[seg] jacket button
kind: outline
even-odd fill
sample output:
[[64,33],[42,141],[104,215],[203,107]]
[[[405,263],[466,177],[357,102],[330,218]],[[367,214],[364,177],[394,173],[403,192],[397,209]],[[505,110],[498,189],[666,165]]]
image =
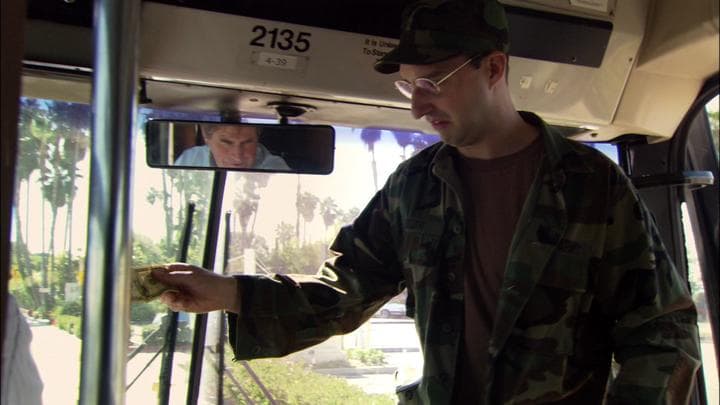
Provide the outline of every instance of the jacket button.
[[454,224],[456,225],[453,225],[452,230],[455,234],[460,234],[462,230],[462,226],[458,224]]
[[449,272],[446,277],[449,282],[454,282],[456,278],[455,274],[453,272]]
[[450,324],[448,323],[446,323],[442,325],[442,331],[446,333],[450,333],[452,330],[452,328]]

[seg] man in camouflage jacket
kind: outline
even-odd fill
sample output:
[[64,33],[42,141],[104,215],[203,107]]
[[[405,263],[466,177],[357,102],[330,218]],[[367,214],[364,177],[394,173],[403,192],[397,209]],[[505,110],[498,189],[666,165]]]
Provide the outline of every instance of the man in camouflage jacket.
[[[221,277],[188,265],[171,265],[172,274],[153,274],[179,291],[162,297],[172,308],[200,312],[218,309],[229,309],[230,339],[237,359],[281,356],[316,344],[331,336],[350,332],[370,318],[387,300],[408,288],[408,315],[414,318],[425,358],[421,383],[399,392],[401,403],[445,404],[450,403],[512,404],[557,403],[687,403],[699,362],[696,314],[685,283],[672,265],[650,215],[627,178],[616,165],[596,151],[552,133],[538,116],[514,111],[505,82],[508,26],[502,8],[493,0],[420,2],[406,12],[399,46],[379,61],[375,69],[383,73],[399,72],[412,80],[397,85],[412,101],[413,116],[428,118],[444,139],[400,165],[352,225],[342,229],[330,249],[335,253],[315,276],[290,275]],[[488,346],[474,348],[487,353],[484,376],[478,383],[482,397],[457,397],[461,378],[457,374],[465,323],[465,255],[469,223],[462,174],[455,168],[457,155],[473,152],[495,132],[502,146],[527,135],[512,151],[540,137],[544,153],[528,193],[511,242]],[[435,65],[464,54],[472,56],[448,74]],[[484,56],[481,63],[462,71],[475,55]],[[612,358],[620,365],[616,376],[610,378]],[[435,81],[423,78],[442,74],[446,75]]]
[[[601,403],[613,355],[621,367],[608,392],[609,403],[684,403],[699,365],[694,307],[686,288],[664,249],[650,215],[619,168],[597,151],[553,134],[534,114],[523,114],[525,119],[540,127],[547,156],[527,200],[532,202],[522,214],[509,256],[496,322],[488,353],[491,375],[485,383],[489,398],[476,403],[538,403],[570,397],[570,403]],[[401,403],[449,404],[452,393],[459,341],[463,324],[462,256],[465,242],[461,189],[452,161],[453,147],[438,143],[402,164],[352,225],[342,230],[330,249],[338,254],[315,276],[238,277],[242,300],[240,316],[230,315],[230,338],[238,359],[282,356],[318,343],[331,336],[350,332],[367,320],[389,299],[407,287],[411,298],[408,312],[415,320],[425,359],[422,381],[416,391],[402,393]]]

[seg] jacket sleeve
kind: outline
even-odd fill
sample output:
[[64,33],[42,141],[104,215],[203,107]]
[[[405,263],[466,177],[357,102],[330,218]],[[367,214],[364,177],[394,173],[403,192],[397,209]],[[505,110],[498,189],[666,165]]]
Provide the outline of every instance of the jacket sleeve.
[[242,298],[240,315],[228,314],[229,338],[237,359],[283,356],[319,343],[334,335],[347,333],[357,328],[374,314],[385,302],[404,288],[402,274],[398,266],[390,229],[389,210],[385,193],[381,189],[351,226],[347,226],[340,231],[330,248],[332,257],[328,259],[315,275],[238,276],[238,288]]
[[664,247],[658,231],[650,213],[639,198],[628,178],[617,172],[611,182],[611,198],[603,258],[600,265],[599,296],[605,312],[612,320],[613,326],[611,333],[615,359],[620,366],[619,373],[613,381],[608,393],[607,404],[686,404],[693,389],[695,375],[699,365],[698,337],[695,308],[690,296],[686,281],[679,274]]

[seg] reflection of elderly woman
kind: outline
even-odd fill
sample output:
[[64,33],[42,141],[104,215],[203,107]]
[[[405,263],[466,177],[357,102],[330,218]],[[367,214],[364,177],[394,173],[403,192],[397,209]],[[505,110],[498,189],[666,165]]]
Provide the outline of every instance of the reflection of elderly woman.
[[266,147],[259,143],[257,129],[252,126],[217,124],[201,125],[202,132],[206,145],[194,147],[184,151],[175,161],[174,165],[237,168],[250,168],[280,170],[290,170],[283,158],[271,154]]

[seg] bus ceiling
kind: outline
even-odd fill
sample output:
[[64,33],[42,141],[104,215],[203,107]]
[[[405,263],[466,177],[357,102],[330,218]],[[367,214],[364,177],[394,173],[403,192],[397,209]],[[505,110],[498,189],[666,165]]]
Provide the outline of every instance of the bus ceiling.
[[[303,118],[306,122],[389,127],[423,131],[431,130],[423,120],[413,120],[408,113],[409,103],[392,87],[393,78],[377,74],[372,68],[373,62],[397,43],[401,10],[408,1],[367,0],[349,3],[332,0],[299,1],[164,1],[143,2],[139,67],[146,86],[148,106],[168,108],[210,110],[231,106],[245,114],[273,116],[271,103],[280,101],[314,106]],[[575,138],[596,141],[612,139],[624,134],[641,134],[660,139],[671,136],[706,80],[718,71],[718,2],[714,0],[673,1],[627,0],[500,0],[507,7],[511,33],[509,82],[517,109],[536,111],[553,124],[587,129]],[[88,1],[29,0],[26,39],[24,94],[40,97],[77,100],[90,93],[92,3]],[[46,73],[59,70],[87,76],[85,80],[71,79]]]

